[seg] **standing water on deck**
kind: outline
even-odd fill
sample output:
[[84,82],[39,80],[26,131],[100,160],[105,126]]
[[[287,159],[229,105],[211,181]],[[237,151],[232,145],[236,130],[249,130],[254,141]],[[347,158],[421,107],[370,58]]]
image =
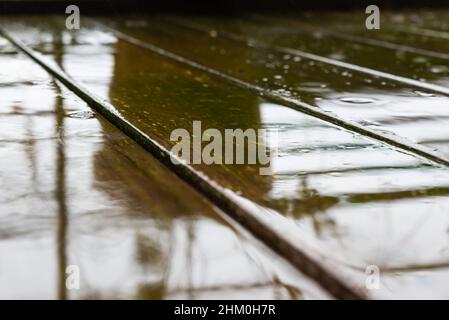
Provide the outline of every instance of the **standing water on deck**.
[[[201,173],[257,207],[261,213],[290,238],[311,247],[364,288],[367,267],[375,265],[381,270],[380,296],[398,298],[448,298],[449,262],[449,169],[397,147],[312,116],[291,107],[289,100],[301,101],[345,120],[353,121],[382,134],[393,135],[408,143],[415,143],[449,158],[449,97],[443,92],[448,83],[445,57],[431,57],[420,51],[399,55],[394,49],[337,39],[319,30],[312,33],[313,17],[293,28],[294,19],[260,16],[219,20],[166,16],[151,18],[139,17],[141,23],[129,24],[130,18],[94,19],[148,44],[155,45],[262,90],[258,93],[226,82],[225,77],[199,71],[122,40],[109,29],[89,22],[79,31],[65,31],[63,17],[3,19],[2,28],[54,62],[76,80],[113,104],[123,117],[167,148],[174,146],[169,133],[178,128],[192,129],[192,121],[201,121],[203,128],[277,129],[280,135],[270,176],[259,176],[257,165],[193,165]],[[1,203],[0,256],[0,283],[6,283],[6,292],[25,292],[29,298],[42,293],[50,297],[121,297],[156,298],[161,297],[327,298],[317,284],[296,273],[270,251],[236,231],[206,199],[186,185],[123,134],[91,111],[80,101],[6,43],[2,41],[0,85],[3,123],[0,150],[9,157],[2,157],[2,186],[12,186],[4,191]],[[59,286],[66,265],[79,264],[85,289],[72,296]],[[389,74],[385,75],[340,66],[339,61]],[[303,54],[286,53],[285,48],[311,53],[330,60],[306,58]],[[437,90],[407,81],[397,81],[394,76],[435,84]],[[38,276],[32,290],[24,290],[24,283],[42,272],[47,278]],[[281,97],[275,101],[263,95],[268,92]],[[265,48],[254,44],[253,39],[267,43]],[[32,273],[25,267],[30,264],[38,266]],[[423,58],[433,66],[420,64]]]
[[[0,203],[0,298],[7,299],[59,298],[123,298],[150,299],[173,298],[242,298],[283,299],[324,298],[329,297],[308,280],[294,272],[281,261],[273,263],[272,254],[249,238],[235,231],[234,227],[222,219],[220,213],[127,137],[100,117],[96,117],[83,102],[51,79],[44,71],[2,41],[0,47],[1,132],[0,137],[2,195]],[[80,281],[78,290],[66,289],[66,272],[73,266],[79,268]],[[64,64],[64,54],[60,46],[57,61]],[[107,89],[106,78],[97,90]]]

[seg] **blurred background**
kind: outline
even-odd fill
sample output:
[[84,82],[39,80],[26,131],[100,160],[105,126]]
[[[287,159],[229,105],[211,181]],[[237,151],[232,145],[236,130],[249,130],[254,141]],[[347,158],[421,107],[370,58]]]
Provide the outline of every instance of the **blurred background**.
[[447,5],[447,1],[437,0],[426,1],[410,0],[379,0],[375,1],[361,0],[324,0],[318,1],[296,0],[220,0],[211,1],[205,0],[192,0],[188,1],[180,0],[129,0],[125,1],[119,0],[79,0],[75,1],[59,0],[0,0],[0,8],[3,13],[11,12],[15,13],[19,12],[26,13],[58,12],[64,9],[67,5],[71,4],[82,5],[83,13],[96,13],[100,12],[109,13],[138,12],[181,12],[204,13],[227,13],[247,11],[256,12],[266,11],[275,12],[290,12],[293,10],[303,10],[308,9],[327,10],[363,8],[371,4],[375,4],[384,8],[430,7],[437,7]]

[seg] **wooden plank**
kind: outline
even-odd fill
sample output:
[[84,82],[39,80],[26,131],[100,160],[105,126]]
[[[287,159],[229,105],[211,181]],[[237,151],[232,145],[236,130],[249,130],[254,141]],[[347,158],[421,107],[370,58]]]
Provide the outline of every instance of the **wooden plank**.
[[15,46],[81,98],[95,110],[127,135],[152,154],[178,176],[202,194],[219,208],[249,231],[274,251],[289,262],[301,272],[313,279],[336,298],[347,299],[363,299],[369,296],[357,288],[353,280],[346,278],[341,270],[336,266],[324,261],[318,252],[288,238],[271,224],[266,212],[230,191],[222,187],[188,165],[179,160],[178,166],[172,162],[171,158],[176,156],[152,138],[121,116],[114,106],[94,94],[71,78],[57,66],[47,62],[45,58],[5,32],[0,30],[1,34]]

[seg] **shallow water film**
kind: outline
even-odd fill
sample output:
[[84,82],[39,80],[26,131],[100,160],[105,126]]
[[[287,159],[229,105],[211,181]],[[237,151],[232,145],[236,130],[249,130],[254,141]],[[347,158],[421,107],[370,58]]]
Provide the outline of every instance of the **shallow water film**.
[[[248,14],[219,17],[166,14],[162,15],[82,16],[80,29],[67,30],[66,15],[0,15],[0,295],[0,299],[327,299],[340,298],[449,299],[449,35],[448,10],[383,11],[380,30],[366,30],[364,12],[307,12],[288,15]],[[226,141],[226,132],[235,134]]]

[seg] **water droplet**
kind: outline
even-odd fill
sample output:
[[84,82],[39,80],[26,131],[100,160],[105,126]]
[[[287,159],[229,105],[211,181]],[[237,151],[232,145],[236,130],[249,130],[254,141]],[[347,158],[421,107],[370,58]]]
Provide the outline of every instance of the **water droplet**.
[[415,94],[421,97],[435,97],[435,94],[427,92],[416,90],[412,92],[416,93]]
[[280,75],[276,75],[275,74],[274,79],[278,80],[282,80],[284,78]]
[[68,114],[68,117],[72,118],[81,119],[91,119],[95,117],[95,115],[92,111],[88,110],[83,110],[85,111],[80,111],[72,112]]
[[301,57],[297,56],[296,55],[293,59],[294,62],[300,62],[302,60]]
[[434,73],[444,73],[449,71],[449,68],[447,66],[441,65],[437,65],[439,66],[432,66],[430,69],[431,72]]
[[216,38],[218,34],[216,30],[210,30],[209,32],[209,36],[213,38]]
[[248,46],[252,47],[256,47],[257,45],[257,41],[251,39],[247,41]]
[[412,60],[416,63],[426,63],[429,61],[424,57],[417,57]]
[[341,173],[337,172],[330,172],[329,175],[336,177],[340,177],[341,175]]
[[289,97],[293,94],[291,92],[285,89],[277,89],[279,90],[274,90],[275,93],[285,96]]
[[337,60],[345,60],[346,56],[342,53],[338,52],[332,54],[331,55],[330,53],[329,58]]
[[330,90],[326,88],[329,86],[325,83],[317,82],[304,82],[299,86],[295,88],[300,91],[311,92],[325,92]]
[[362,97],[343,97],[339,99],[342,102],[352,104],[366,104],[373,103],[376,101],[373,99]]
[[358,123],[364,126],[377,126],[377,127],[381,126],[381,124],[377,122],[373,121],[366,120],[362,120]]
[[318,31],[313,33],[313,37],[318,38],[316,39],[321,39],[323,37],[323,33]]

